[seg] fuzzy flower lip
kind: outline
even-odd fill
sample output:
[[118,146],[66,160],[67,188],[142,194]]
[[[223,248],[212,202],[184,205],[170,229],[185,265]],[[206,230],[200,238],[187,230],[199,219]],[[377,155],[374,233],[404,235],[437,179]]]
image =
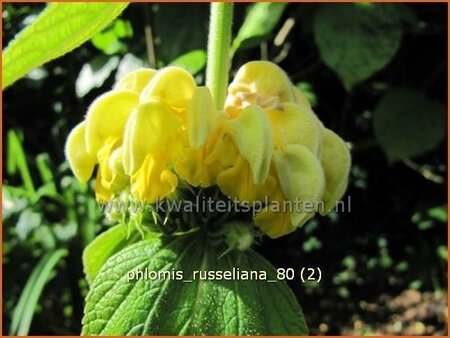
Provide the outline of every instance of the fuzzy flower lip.
[[[209,88],[197,85],[191,74],[182,68],[170,66],[160,70],[140,69],[129,74],[115,84],[112,90],[97,98],[88,109],[85,120],[75,127],[69,135],[66,145],[66,157],[76,177],[86,183],[97,167],[96,194],[98,201],[104,202],[120,195],[127,194],[138,200],[153,203],[159,199],[174,199],[179,190],[188,186],[205,188],[216,186],[224,195],[245,202],[269,200],[273,202],[293,201],[299,199],[303,201],[322,202],[326,208],[319,213],[326,214],[345,193],[351,162],[350,153],[344,141],[332,131],[324,127],[312,110],[305,96],[294,86],[285,72],[275,64],[265,61],[252,61],[242,66],[230,84],[223,112],[216,109]],[[275,238],[292,232],[314,216],[314,212],[293,212],[272,210],[267,204],[252,220],[268,236]]]

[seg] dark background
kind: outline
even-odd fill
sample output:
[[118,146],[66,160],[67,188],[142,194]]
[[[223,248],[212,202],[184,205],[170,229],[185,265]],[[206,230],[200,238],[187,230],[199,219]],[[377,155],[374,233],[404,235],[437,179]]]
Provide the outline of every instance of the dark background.
[[[399,46],[380,69],[347,90],[339,66],[333,67],[326,61],[329,50],[320,50],[317,34],[319,23],[328,4],[288,4],[269,32],[247,40],[234,56],[232,70],[246,62],[264,57],[277,62],[306,93],[323,123],[351,144],[353,164],[347,196],[351,196],[351,212],[332,214],[326,217],[317,217],[295,233],[276,240],[263,239],[257,250],[277,267],[320,267],[323,275],[321,283],[304,285],[297,280],[290,284],[303,308],[312,334],[350,334],[359,335],[382,334],[447,334],[447,135],[436,137],[447,128],[447,4],[393,4],[394,12],[402,13],[400,19],[390,18],[377,29],[386,29],[386,42],[390,37],[389,24],[401,30]],[[100,94],[112,87],[118,67],[131,67],[137,61],[147,62],[147,48],[144,31],[145,24],[152,26],[157,67],[162,67],[186,52],[207,47],[208,4],[131,4],[120,18],[121,22],[69,54],[47,64],[3,92],[3,329],[8,334],[14,309],[32,271],[44,254],[59,248],[68,248],[68,253],[51,274],[34,314],[30,334],[79,334],[84,298],[87,291],[81,264],[82,250],[106,224],[96,205],[91,185],[81,185],[72,176],[64,159],[63,146],[68,133],[83,117],[89,104]],[[37,4],[11,4],[3,3],[3,47],[45,6]],[[391,105],[387,116],[394,116],[391,123],[379,123],[397,131],[389,143],[382,141],[374,130],[376,116],[381,116],[380,102],[393,90],[400,87],[414,90]],[[377,55],[369,50],[378,48],[375,42],[367,41],[350,49],[347,60],[366,65]],[[275,36],[288,18],[296,20],[294,26],[281,46],[274,45]],[[250,5],[236,4],[234,30],[238,33]],[[401,154],[388,160],[389,149],[411,138],[411,132],[419,144],[418,148],[408,141]],[[354,25],[344,16],[336,19],[336,31],[348,30],[348,36],[354,39]],[[92,71],[86,84],[79,79],[83,67]],[[370,24],[362,24],[363,34],[378,34]],[[202,62],[198,61],[197,80],[202,83],[204,75]],[[332,29],[329,33],[330,48],[339,41]],[[402,109],[407,110],[408,122],[396,117]],[[354,11],[351,3],[332,13]],[[423,100],[411,108],[406,104],[417,99],[419,92]],[[429,146],[416,150],[429,139],[436,140]],[[98,88],[89,88],[93,78],[98,82]]]

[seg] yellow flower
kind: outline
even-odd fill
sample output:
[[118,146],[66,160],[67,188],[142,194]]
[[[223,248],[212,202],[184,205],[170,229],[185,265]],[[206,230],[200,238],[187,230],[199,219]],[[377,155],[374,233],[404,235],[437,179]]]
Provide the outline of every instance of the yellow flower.
[[[138,100],[138,95],[131,91],[118,90],[108,92],[95,100],[89,108],[85,120],[75,127],[69,136],[66,145],[66,156],[71,167],[76,176],[80,181],[85,182],[90,178],[94,170],[95,164],[99,163],[99,168],[97,172],[96,196],[99,201],[104,201],[112,197],[117,190],[116,186],[119,176],[108,167],[109,158],[113,150],[120,146],[123,136],[123,131],[128,117],[136,104]],[[126,180],[123,174],[120,174],[120,186],[123,186]]]
[[92,175],[96,161],[96,156],[88,154],[87,150],[85,133],[86,135],[86,123],[87,122],[83,121],[74,128],[69,135],[66,144],[65,151],[66,157],[75,175],[79,181],[84,182],[88,181]]
[[293,85],[284,71],[272,62],[252,61],[241,67],[229,87],[224,111],[217,111],[208,88],[197,86],[192,76],[186,71],[177,67],[167,67],[161,70],[140,69],[127,75],[115,85],[114,89],[95,100],[88,110],[86,117],[69,135],[66,146],[66,156],[76,177],[84,182],[90,178],[97,164],[96,198],[100,201],[107,201],[126,191],[139,200],[153,203],[159,199],[175,197],[180,181],[194,187],[208,187],[216,185],[222,193],[243,202],[261,201],[269,203],[254,217],[255,224],[269,236],[275,238],[293,231],[314,216],[316,210],[286,210],[287,202],[295,205],[299,202],[323,203],[325,207],[320,213],[325,214],[345,193],[350,167],[350,154],[342,139],[322,125],[303,94]]
[[86,119],[71,132],[66,143],[66,156],[73,171],[79,180],[85,182],[91,177],[96,164],[98,163],[96,189],[96,196],[99,201],[109,200],[129,186],[131,191],[136,197],[154,202],[155,198],[165,197],[176,189],[178,179],[170,168],[173,162],[183,158],[181,151],[183,145],[179,133],[184,131],[188,105],[196,86],[195,82],[190,74],[178,67],[168,67],[158,71],[147,69],[140,69],[129,74],[117,83],[112,90],[97,98],[92,104],[87,112]]
[[[233,137],[239,152],[234,164],[218,175],[217,184],[224,193],[242,200],[262,200],[264,191],[270,202],[253,220],[269,236],[275,238],[293,231],[314,216],[314,212],[303,210],[286,210],[286,202],[309,202],[319,206],[321,201],[325,206],[324,214],[340,199],[345,191],[350,167],[350,156],[344,142],[335,134],[325,128],[313,112],[306,98],[291,82],[286,74],[275,64],[263,61],[254,61],[243,65],[229,87],[225,110],[229,118],[229,126],[246,117],[248,109],[260,112],[261,119],[264,123],[251,122],[234,129]],[[255,137],[261,130],[265,136],[264,141]],[[278,210],[274,210],[272,203],[279,204]],[[242,142],[249,146],[243,147]],[[272,175],[268,175],[269,169]]]
[[178,67],[166,67],[152,76],[150,81],[143,89],[139,98],[139,102],[127,122],[124,134],[123,161],[125,172],[131,176],[131,193],[140,200],[152,203],[159,199],[165,198],[174,192],[178,184],[178,179],[172,168],[179,162],[186,161],[183,151],[186,135],[188,108],[196,88],[195,80],[188,72]]

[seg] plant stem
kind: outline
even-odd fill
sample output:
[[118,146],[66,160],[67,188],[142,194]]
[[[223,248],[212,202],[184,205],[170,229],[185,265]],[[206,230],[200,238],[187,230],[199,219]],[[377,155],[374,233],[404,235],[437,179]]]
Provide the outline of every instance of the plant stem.
[[223,109],[228,82],[228,74],[230,66],[230,51],[231,33],[233,9],[233,3],[229,3],[211,2],[210,20],[207,59],[206,82],[206,86],[210,89],[217,109]]

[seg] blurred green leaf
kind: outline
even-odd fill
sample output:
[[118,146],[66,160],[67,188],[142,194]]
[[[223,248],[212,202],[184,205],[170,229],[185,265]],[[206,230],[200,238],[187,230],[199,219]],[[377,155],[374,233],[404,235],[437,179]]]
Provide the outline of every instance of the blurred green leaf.
[[438,257],[447,262],[448,260],[448,247],[446,245],[442,245],[437,248],[436,252],[438,256]]
[[57,190],[56,185],[54,181],[54,177],[52,168],[51,167],[51,162],[48,153],[40,153],[36,158],[36,164],[42,180],[43,184],[48,187],[48,191],[57,194]]
[[431,217],[435,219],[444,223],[447,223],[448,217],[448,213],[447,206],[443,205],[444,206],[438,206],[431,208],[427,210],[427,214]]
[[27,335],[30,327],[37,303],[44,287],[51,275],[56,265],[68,252],[66,249],[60,249],[55,251],[50,252],[43,256],[34,269],[27,282],[25,287],[22,292],[19,301],[14,310],[10,331],[10,335]]
[[99,56],[94,59],[90,62],[84,65],[81,70],[75,83],[76,93],[79,98],[83,97],[93,89],[96,88],[101,87],[111,74],[117,67],[119,63],[119,57],[115,56],[113,57]]
[[322,242],[314,236],[310,236],[303,244],[303,249],[305,252],[309,252],[317,250],[321,248],[322,248]]
[[51,3],[32,24],[24,29],[8,46],[3,52],[2,83],[4,89],[33,69],[74,49],[83,43],[106,26],[124,10],[128,3],[104,3]]
[[278,3],[262,2],[253,4],[249,10],[242,25],[233,41],[232,46],[233,53],[241,47],[246,40],[253,39],[259,39],[264,37],[271,33],[278,23],[286,7],[287,3]]
[[20,139],[18,134],[13,130],[9,130],[7,136],[8,140],[7,144],[8,148],[7,159],[7,171],[9,175],[14,175],[18,172],[20,175],[23,183],[25,187],[29,194],[35,194],[35,188],[33,182],[27,162],[25,153],[23,148],[21,139]]
[[93,45],[107,55],[111,55],[126,50],[126,45],[120,40],[124,38],[128,38],[133,36],[133,30],[130,22],[119,19],[117,18],[111,26],[103,31],[98,33],[91,38],[91,41]]
[[200,71],[205,67],[206,63],[206,52],[203,50],[195,50],[180,56],[171,62],[170,65],[174,66],[178,66],[183,68],[190,72],[193,76]]
[[351,4],[325,4],[316,15],[314,26],[314,35],[321,57],[326,64],[338,74],[347,90],[351,90],[355,85],[371,76],[378,71],[385,67],[396,53],[400,45],[402,33],[402,29],[398,4],[367,3],[355,3]]
[[305,96],[309,102],[312,107],[316,106],[317,104],[317,96],[314,91],[311,83],[307,82],[300,82],[296,84],[296,86]]
[[421,92],[416,90],[404,88],[398,88],[390,91],[383,97],[377,106],[374,113],[374,124],[375,134],[378,141],[387,155],[390,162],[404,159],[416,156],[432,149],[443,140],[446,134],[446,109],[444,105],[428,98]]

